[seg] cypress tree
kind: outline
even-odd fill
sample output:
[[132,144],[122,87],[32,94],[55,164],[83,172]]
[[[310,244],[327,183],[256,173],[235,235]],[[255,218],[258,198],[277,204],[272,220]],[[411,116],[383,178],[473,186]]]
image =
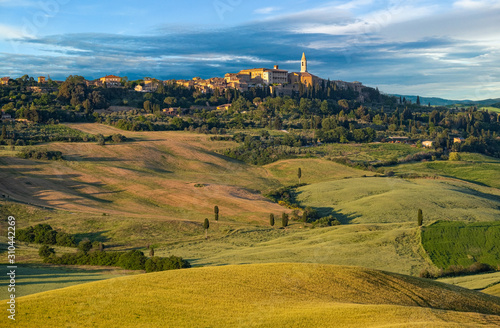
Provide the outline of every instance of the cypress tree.
[[275,222],[274,214],[271,213],[270,216],[270,225],[273,226],[274,226]]
[[152,246],[150,249],[149,255],[150,257],[154,257],[154,249]]
[[215,221],[218,221],[219,217],[219,209],[217,205],[215,206],[214,207],[214,217]]
[[422,210],[420,209],[418,209],[418,225],[419,227],[422,226],[423,222],[423,217]]
[[298,173],[299,185],[300,183],[301,179],[300,181],[302,175],[301,170],[301,168],[298,168]]
[[205,231],[205,238],[208,239],[208,230],[210,225],[209,222],[208,218],[205,218],[203,225],[203,227]]
[[282,216],[282,227],[287,227],[288,225],[288,215],[285,213],[283,213]]

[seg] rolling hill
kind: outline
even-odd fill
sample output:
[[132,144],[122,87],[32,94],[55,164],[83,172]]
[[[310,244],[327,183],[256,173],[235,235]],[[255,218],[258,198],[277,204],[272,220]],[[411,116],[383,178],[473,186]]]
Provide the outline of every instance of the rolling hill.
[[[125,327],[224,327],[245,326],[268,327],[497,327],[500,323],[500,299],[495,297],[453,286],[412,277],[355,267],[346,267],[312,264],[268,264],[255,265],[212,267],[172,271],[111,279],[18,298],[18,327],[81,327],[85,326],[104,327],[116,326]],[[6,315],[0,318],[0,325],[6,324]]]
[[418,208],[422,209],[424,214],[424,222],[443,219],[473,221],[494,221],[500,216],[500,190],[452,179],[415,179],[409,180],[397,178],[366,177],[323,182],[302,187],[298,189],[298,200],[302,205],[316,208],[325,215],[332,214],[345,224],[350,223],[377,223],[416,222]]

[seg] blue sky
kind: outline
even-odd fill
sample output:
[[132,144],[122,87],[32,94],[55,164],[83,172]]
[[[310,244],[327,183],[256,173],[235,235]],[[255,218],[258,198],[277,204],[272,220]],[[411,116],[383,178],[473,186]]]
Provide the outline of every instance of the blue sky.
[[73,73],[92,79],[108,74],[115,74],[133,79],[150,76],[162,79],[223,76],[226,72],[235,72],[245,68],[279,66],[290,71],[298,71],[302,51],[307,53],[310,72],[325,78],[362,82],[386,92],[461,99],[483,99],[500,97],[500,0],[411,1],[399,0],[381,1],[363,0],[343,1],[277,0],[273,1],[219,0],[154,1],[144,2],[125,0],[98,1],[52,0],[0,0],[0,76],[49,75],[55,79],[62,79]]

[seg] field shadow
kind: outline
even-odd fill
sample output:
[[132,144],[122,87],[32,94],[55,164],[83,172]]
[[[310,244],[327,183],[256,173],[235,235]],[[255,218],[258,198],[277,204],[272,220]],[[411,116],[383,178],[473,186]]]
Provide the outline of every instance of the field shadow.
[[[4,185],[13,187],[1,192],[0,197],[19,202],[42,207],[53,207],[63,203],[68,202],[80,205],[85,205],[85,200],[95,202],[101,204],[109,204],[113,201],[102,197],[104,195],[117,194],[123,192],[123,190],[117,190],[111,191],[102,189],[107,186],[101,182],[89,182],[79,181],[81,175],[77,174],[41,174],[29,169],[17,169],[16,174],[10,175]],[[51,191],[64,194],[64,196],[56,200],[49,200],[45,198],[47,191]],[[30,199],[23,200],[17,199],[16,194],[28,196]],[[101,190],[88,192],[83,190],[87,188],[95,188]]]
[[122,162],[123,160],[118,158],[110,157],[95,157],[91,156],[73,155],[64,155],[64,159],[68,161],[81,162]]
[[498,196],[491,194],[482,192],[477,190],[466,188],[456,188],[455,191],[465,194],[477,197],[484,199],[486,199],[500,203],[500,196]]
[[86,238],[90,240],[92,242],[96,241],[99,242],[107,242],[111,239],[103,235],[108,232],[109,234],[110,230],[105,230],[103,231],[94,232],[86,233],[80,233],[74,234],[75,239],[77,243]]

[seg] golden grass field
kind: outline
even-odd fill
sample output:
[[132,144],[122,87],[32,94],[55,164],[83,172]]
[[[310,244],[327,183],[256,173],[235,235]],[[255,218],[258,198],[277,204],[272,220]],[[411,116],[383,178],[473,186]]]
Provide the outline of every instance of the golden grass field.
[[[362,268],[312,264],[266,264],[199,268],[123,277],[85,284],[23,297],[17,299],[18,312],[16,326],[21,327],[362,327],[498,327],[500,323],[500,298],[432,281]],[[0,325],[6,324],[6,316],[1,316]]]

